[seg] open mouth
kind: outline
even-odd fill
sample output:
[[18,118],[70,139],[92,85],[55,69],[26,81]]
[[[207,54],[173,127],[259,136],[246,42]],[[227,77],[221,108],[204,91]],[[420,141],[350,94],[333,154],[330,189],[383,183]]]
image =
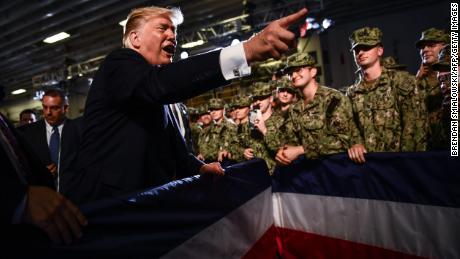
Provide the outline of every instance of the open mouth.
[[175,46],[173,45],[168,45],[164,47],[163,46],[163,51],[167,52],[168,54],[172,56],[173,54],[174,56],[175,50]]

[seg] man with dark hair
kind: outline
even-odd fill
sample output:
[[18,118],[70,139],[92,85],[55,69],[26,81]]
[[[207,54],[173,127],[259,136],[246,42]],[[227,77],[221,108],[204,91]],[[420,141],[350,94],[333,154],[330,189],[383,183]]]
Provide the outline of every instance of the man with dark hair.
[[37,121],[37,116],[34,110],[30,109],[25,109],[20,113],[19,118],[19,126],[23,126],[24,125],[33,123]]
[[47,167],[55,178],[56,188],[59,192],[62,178],[63,175],[70,170],[77,156],[77,151],[80,135],[78,122],[67,118],[67,114],[69,106],[67,97],[62,89],[51,89],[46,91],[42,99],[43,115],[44,119],[40,120],[35,123],[22,126],[18,129],[23,133],[25,139],[31,144],[32,148],[36,153],[40,159]]
[[[18,236],[18,223],[32,224],[46,233],[51,240],[57,243],[71,243],[73,239],[81,237],[81,226],[87,224],[86,219],[77,207],[71,202],[58,193],[52,190],[53,182],[52,178],[47,170],[29,148],[6,118],[0,112],[0,162],[2,174],[1,202],[2,206],[1,214],[2,232],[7,238],[6,244],[24,245],[29,238],[26,236]],[[4,96],[3,88],[0,84],[0,104]],[[25,251],[15,251],[16,255]]]
[[427,134],[427,141],[428,149],[436,149],[436,132],[439,125],[442,121],[443,112],[442,105],[443,96],[441,92],[440,84],[437,79],[437,73],[432,67],[438,60],[438,56],[440,52],[450,41],[450,36],[446,31],[435,28],[430,28],[422,32],[421,38],[415,43],[416,47],[419,51],[421,59],[421,64],[416,76],[417,80],[417,86],[420,91],[421,96],[426,108],[426,114],[427,120],[426,124]]

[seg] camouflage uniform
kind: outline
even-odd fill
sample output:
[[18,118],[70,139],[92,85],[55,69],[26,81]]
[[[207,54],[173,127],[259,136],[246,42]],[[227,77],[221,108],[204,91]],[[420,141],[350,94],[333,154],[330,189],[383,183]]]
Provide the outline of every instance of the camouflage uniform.
[[[417,86],[420,91],[421,97],[425,104],[426,110],[427,122],[428,146],[436,145],[432,137],[437,129],[442,120],[442,116],[443,112],[441,108],[443,96],[441,92],[440,85],[437,79],[437,75],[436,71],[431,70],[426,76],[417,79]],[[445,31],[433,28],[431,28],[422,32],[422,35],[420,40],[416,42],[416,47],[420,49],[422,48],[425,42],[442,42],[446,43],[450,42],[449,35]]]
[[[224,117],[221,124],[217,124],[213,123],[207,130],[203,130],[199,137],[199,149],[204,158],[206,162],[217,161],[218,152],[222,150],[227,150],[229,145],[228,136],[232,134],[236,129],[235,125],[229,121]],[[214,98],[210,100],[208,105],[209,109],[224,109],[224,102],[222,99]]]
[[[265,122],[267,129],[267,133],[265,136],[265,141],[270,152],[276,155],[276,153],[283,145],[283,140],[277,137],[277,132],[281,130],[281,134],[285,135],[286,134],[285,130],[284,123],[288,115],[288,111],[282,111],[281,109],[275,108],[272,114],[269,119]],[[283,76],[281,79],[275,81],[276,90],[278,91],[286,90],[298,96],[300,96],[299,92],[292,84],[291,80]]]
[[[290,106],[288,114],[283,124],[275,134],[277,139],[276,141],[278,146],[283,145],[303,146],[305,152],[305,156],[310,159],[316,159],[323,156],[346,151],[352,145],[360,142],[359,133],[353,119],[351,104],[347,97],[342,94],[337,90],[323,86],[318,86],[313,100],[307,104],[303,99]],[[305,53],[291,55],[287,61],[287,69],[297,67],[314,67],[316,62],[311,56]]]
[[[415,84],[415,78],[407,73],[395,70],[388,70],[382,66],[382,71],[380,77],[376,80],[372,82],[366,82],[361,76],[356,84],[347,89],[347,95],[351,100],[353,109],[354,117],[364,141],[365,148],[369,152],[376,152],[391,151],[395,152],[404,151],[420,151],[426,149],[426,143],[425,120],[423,114],[424,108]],[[371,46],[375,46],[381,42],[382,32],[377,28],[370,28],[366,27],[355,31],[350,38],[353,48],[359,45]]]
[[[201,124],[195,123],[191,123],[190,127],[191,129],[192,140],[196,154],[198,154],[200,153],[199,142],[199,138],[203,130],[203,126]],[[201,116],[204,114],[209,113],[206,104],[195,109],[195,113],[197,116]]]
[[315,159],[322,156],[346,151],[354,144],[360,141],[359,133],[353,120],[352,109],[349,100],[337,90],[323,86],[319,86],[311,103],[306,104],[301,100],[290,107],[288,116],[283,126],[287,132],[279,137],[285,140],[283,144],[292,145],[302,145],[305,151],[305,156],[310,159]]
[[[245,122],[241,122],[237,125],[235,130],[226,136],[226,140],[229,144],[227,149],[231,154],[233,161],[240,162],[245,161],[244,154],[244,150],[249,147],[249,135],[250,131],[249,126],[249,122],[247,121]],[[251,106],[251,100],[249,96],[243,96],[239,95],[232,98],[232,107],[236,108],[247,107]]]
[[[450,145],[450,94],[450,90],[445,97],[444,95],[441,110],[440,123],[435,124],[430,126],[430,137],[428,141],[428,145],[429,149],[433,150],[444,149],[449,149]],[[447,45],[444,49],[440,51],[437,62],[431,66],[434,71],[445,72],[451,72],[450,64],[451,58],[450,49],[450,45]],[[450,82],[448,87],[450,88]]]
[[[265,137],[260,131],[256,129],[251,127],[249,123],[245,123],[242,127],[237,129],[242,133],[238,134],[239,138],[240,146],[244,147],[243,150],[247,148],[252,148],[254,157],[261,158],[265,160],[269,169],[270,174],[272,173],[276,164],[274,160],[275,153],[270,151],[265,141]],[[252,98],[269,98],[272,94],[272,88],[270,83],[261,82],[257,82],[253,85],[252,94]],[[272,128],[274,123],[271,116],[266,120],[264,122],[267,128]],[[251,103],[251,99],[249,99],[249,103]]]
[[391,69],[403,71],[406,71],[407,66],[397,63],[395,58],[391,56],[389,56],[381,59],[381,65],[387,69]]

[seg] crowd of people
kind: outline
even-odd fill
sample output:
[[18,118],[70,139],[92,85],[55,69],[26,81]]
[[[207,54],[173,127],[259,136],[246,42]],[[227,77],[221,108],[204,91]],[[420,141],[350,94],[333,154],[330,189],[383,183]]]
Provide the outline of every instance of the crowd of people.
[[42,102],[44,119],[34,122],[36,116],[28,110],[21,114],[21,126],[15,131],[5,117],[0,114],[0,158],[10,184],[1,195],[8,207],[2,214],[2,222],[18,223],[25,222],[33,224],[44,230],[53,241],[69,243],[81,235],[81,227],[88,222],[75,205],[108,197],[114,197],[195,174],[224,175],[226,165],[256,158],[264,158],[271,174],[275,167],[289,165],[300,156],[316,159],[340,152],[347,152],[351,160],[357,163],[365,163],[365,152],[396,152],[435,150],[448,148],[450,94],[449,35],[438,29],[425,30],[416,45],[420,52],[422,64],[416,76],[411,75],[396,64],[394,60],[383,57],[382,33],[380,29],[367,27],[356,30],[350,37],[351,50],[358,67],[356,82],[342,91],[320,85],[316,79],[318,72],[314,58],[305,53],[291,54],[270,82],[255,82],[250,89],[250,94],[234,96],[229,104],[219,98],[213,98],[201,107],[189,107],[190,119],[181,101],[226,84],[231,80],[250,74],[251,63],[272,58],[278,59],[291,48],[295,47],[295,35],[287,27],[306,16],[306,9],[275,21],[246,42],[177,62],[171,63],[176,43],[176,29],[183,19],[181,12],[173,8],[146,7],[133,10],[128,17],[123,37],[123,47],[109,54],[98,70],[89,92],[83,117],[75,120],[67,118],[68,102],[63,90],[52,89],[45,92]]
[[449,35],[443,30],[431,28],[423,32],[420,39],[415,45],[420,52],[421,66],[416,76],[410,74],[392,57],[384,57],[383,34],[379,28],[364,27],[354,31],[350,37],[351,51],[357,65],[356,80],[353,85],[337,90],[319,84],[317,80],[317,64],[313,57],[306,53],[295,53],[288,57],[278,71],[273,71],[274,76],[272,81],[255,83],[250,87],[251,93],[245,96],[235,96],[227,105],[223,99],[213,98],[205,105],[190,109],[193,117],[190,126],[194,143],[194,150],[200,159],[206,161],[216,161],[239,162],[257,157],[263,158],[272,173],[275,165],[286,166],[301,155],[309,159],[315,159],[339,152],[347,152],[351,160],[357,163],[365,163],[365,152],[409,152],[448,149],[450,136],[449,128],[450,104],[450,80],[448,76],[450,69],[450,59]]

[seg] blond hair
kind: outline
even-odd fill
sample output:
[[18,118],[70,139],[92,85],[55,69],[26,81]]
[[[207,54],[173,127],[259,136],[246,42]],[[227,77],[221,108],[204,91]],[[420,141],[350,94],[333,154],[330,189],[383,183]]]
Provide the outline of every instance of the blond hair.
[[170,18],[172,22],[176,27],[183,22],[183,15],[179,8],[173,7],[169,8],[165,8],[153,6],[149,7],[145,7],[133,9],[127,17],[127,21],[123,29],[124,34],[123,35],[123,47],[129,47],[130,45],[129,40],[129,36],[130,32],[139,28],[146,22],[151,18],[160,16],[166,14]]

